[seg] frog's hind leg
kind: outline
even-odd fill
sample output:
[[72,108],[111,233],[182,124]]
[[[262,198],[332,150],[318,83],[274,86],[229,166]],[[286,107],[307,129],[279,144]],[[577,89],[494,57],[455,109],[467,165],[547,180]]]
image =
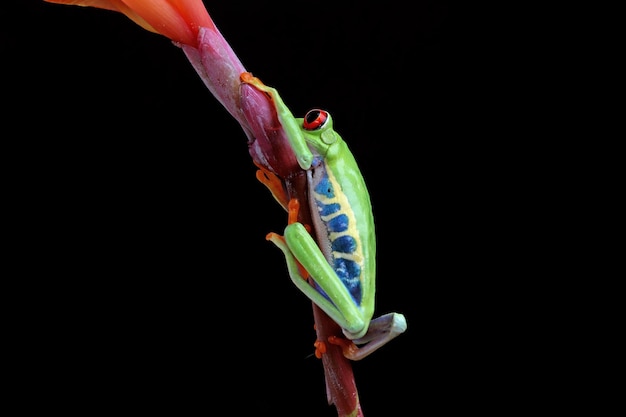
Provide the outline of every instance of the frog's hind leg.
[[335,337],[330,337],[328,341],[333,344],[341,346],[344,356],[352,360],[361,360],[375,351],[405,331],[407,327],[405,316],[398,313],[389,313],[374,319],[370,322],[367,333],[363,337],[352,340]]

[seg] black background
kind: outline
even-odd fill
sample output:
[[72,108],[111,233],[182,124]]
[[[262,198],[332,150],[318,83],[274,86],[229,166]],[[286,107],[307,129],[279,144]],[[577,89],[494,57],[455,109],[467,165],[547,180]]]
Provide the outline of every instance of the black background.
[[[6,24],[0,28],[4,71],[5,139],[16,149],[10,153],[18,185],[10,205],[20,214],[18,247],[36,250],[26,268],[40,268],[54,280],[34,285],[36,294],[59,293],[39,328],[42,350],[49,349],[39,364],[52,386],[60,373],[71,378],[66,394],[49,399],[51,409],[112,410],[169,410],[176,415],[191,407],[210,415],[261,415],[335,416],[337,412],[326,404],[322,367],[312,355],[314,338],[311,305],[289,280],[281,252],[263,238],[268,231],[282,231],[287,217],[255,176],[244,133],[204,86],[182,52],[162,36],[145,31],[120,14],[102,10],[49,4],[34,0],[16,3]],[[458,271],[471,269],[472,258],[463,256],[463,249],[474,242],[476,224],[470,219],[476,195],[466,151],[477,144],[466,133],[475,109],[467,90],[476,88],[469,79],[468,42],[449,3],[435,0],[372,5],[361,2],[312,2],[205,1],[209,13],[246,68],[279,91],[294,114],[301,115],[314,106],[332,111],[336,129],[350,145],[368,184],[376,216],[378,247],[377,314],[400,311],[408,317],[408,331],[354,368],[365,417],[416,415],[426,408],[444,411],[485,397],[465,397],[458,388],[473,384],[475,363],[458,348],[467,345],[467,328],[449,318],[468,281]],[[232,412],[213,412],[223,407]]]

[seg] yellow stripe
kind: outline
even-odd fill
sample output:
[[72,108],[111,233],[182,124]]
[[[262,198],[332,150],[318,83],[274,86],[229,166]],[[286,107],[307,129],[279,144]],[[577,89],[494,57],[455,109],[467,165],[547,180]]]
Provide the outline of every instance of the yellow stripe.
[[329,234],[329,238],[331,242],[341,236],[349,235],[355,239],[356,243],[356,251],[350,254],[337,252],[333,252],[333,256],[351,260],[363,267],[363,257],[361,240],[356,225],[356,219],[346,196],[342,191],[333,173],[327,169],[328,178],[333,188],[335,196],[334,199],[314,192],[316,200],[325,205],[338,204],[340,209],[336,212],[326,216],[321,217],[324,222],[327,222],[334,217],[344,214],[348,217],[348,227],[346,231],[340,232],[334,232]]

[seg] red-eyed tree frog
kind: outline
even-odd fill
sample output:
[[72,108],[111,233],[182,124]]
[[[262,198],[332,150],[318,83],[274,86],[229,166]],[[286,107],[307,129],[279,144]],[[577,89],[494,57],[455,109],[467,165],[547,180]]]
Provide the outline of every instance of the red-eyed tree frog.
[[[260,80],[249,73],[241,74],[242,81],[269,95],[275,105],[278,117],[301,168],[307,172],[308,202],[292,200],[288,202],[289,221],[282,236],[276,233],[269,233],[268,237],[284,254],[291,279],[298,288],[340,326],[347,341],[334,338],[328,342],[341,345],[345,356],[353,360],[361,360],[406,330],[407,325],[404,315],[397,313],[389,313],[372,320],[375,301],[376,244],[374,222],[369,194],[365,182],[351,151],[338,133],[333,130],[333,120],[328,112],[318,109],[311,110],[302,118],[295,118],[285,104],[276,90],[263,84]],[[296,220],[299,203],[309,203],[313,225],[305,225]],[[283,191],[274,189],[266,183],[278,201],[285,198],[276,196]],[[307,279],[311,276],[313,285]]]

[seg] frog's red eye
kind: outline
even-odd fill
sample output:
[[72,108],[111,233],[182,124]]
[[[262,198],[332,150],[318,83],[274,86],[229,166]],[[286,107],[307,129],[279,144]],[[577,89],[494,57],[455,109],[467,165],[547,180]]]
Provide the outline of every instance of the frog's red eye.
[[304,129],[309,130],[316,130],[321,128],[325,124],[328,119],[328,114],[326,111],[318,109],[313,109],[308,112],[305,116],[303,121],[303,125]]

